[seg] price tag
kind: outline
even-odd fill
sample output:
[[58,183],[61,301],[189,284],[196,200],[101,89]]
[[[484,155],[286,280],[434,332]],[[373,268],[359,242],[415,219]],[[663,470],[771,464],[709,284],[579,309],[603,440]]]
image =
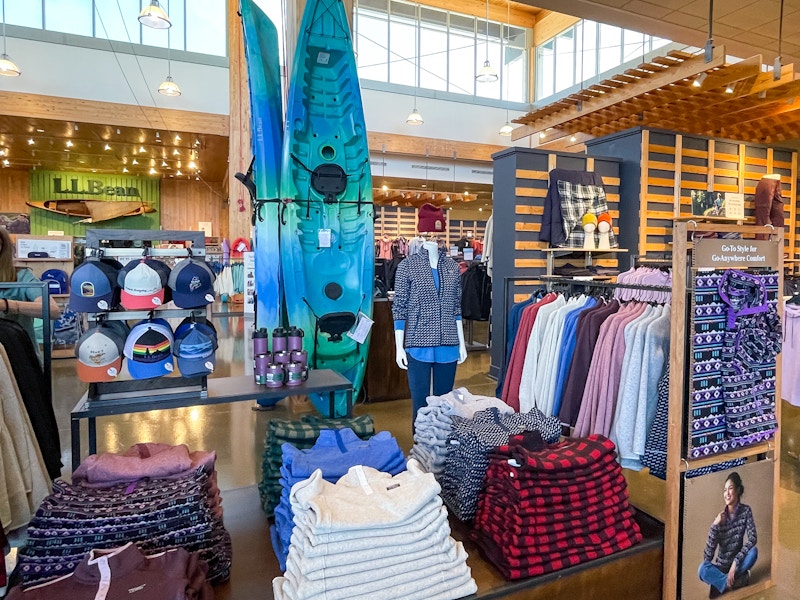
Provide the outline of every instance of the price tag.
[[348,331],[346,335],[354,340],[358,343],[364,343],[370,331],[374,321],[365,315],[363,312],[359,311],[356,321],[350,331]]
[[321,248],[327,248],[331,247],[331,229],[318,229],[318,246]]

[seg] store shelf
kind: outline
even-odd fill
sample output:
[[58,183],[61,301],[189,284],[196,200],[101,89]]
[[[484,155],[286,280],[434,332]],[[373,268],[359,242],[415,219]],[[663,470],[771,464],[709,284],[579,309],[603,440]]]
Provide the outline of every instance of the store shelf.
[[696,469],[717,464],[721,462],[741,458],[745,458],[769,452],[775,450],[775,444],[770,441],[759,444],[745,447],[723,453],[717,454],[699,459],[687,459],[681,464],[680,471],[684,472],[688,470]]
[[547,247],[540,250],[547,253],[550,252],[579,253],[599,254],[616,253],[627,253],[629,249],[618,248],[604,249],[606,250],[594,249],[572,248]]

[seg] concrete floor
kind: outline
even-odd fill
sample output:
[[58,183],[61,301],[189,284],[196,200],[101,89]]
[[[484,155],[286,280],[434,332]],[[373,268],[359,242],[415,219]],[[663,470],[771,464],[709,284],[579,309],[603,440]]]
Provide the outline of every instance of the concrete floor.
[[[98,451],[120,452],[135,443],[145,441],[187,444],[190,449],[216,449],[219,486],[222,491],[225,524],[232,534],[234,546],[233,572],[230,583],[216,589],[216,597],[226,600],[272,599],[271,579],[279,570],[269,542],[268,522],[261,508],[255,484],[261,479],[260,468],[266,424],[271,417],[293,418],[310,409],[306,403],[281,401],[272,411],[254,411],[250,402],[139,413],[98,419]],[[800,600],[800,521],[794,517],[800,512],[800,410],[784,403],[781,484],[779,495],[780,509],[778,578],[776,587],[750,597],[766,600]],[[86,389],[74,376],[74,358],[53,361],[54,406],[60,429],[64,478],[68,479],[71,460],[69,424],[69,412]],[[241,317],[214,319],[220,338],[216,376],[242,375],[245,371],[244,331],[252,323]],[[376,430],[391,430],[405,452],[412,446],[410,400],[394,401],[357,405],[356,414],[373,414]],[[470,353],[468,360],[457,368],[456,386],[464,386],[474,393],[494,395],[495,382],[488,378],[489,354],[485,351]],[[648,477],[630,485],[639,487],[640,495],[657,506],[662,489]],[[485,339],[485,331],[477,325],[475,339]],[[597,599],[607,597],[598,589]]]

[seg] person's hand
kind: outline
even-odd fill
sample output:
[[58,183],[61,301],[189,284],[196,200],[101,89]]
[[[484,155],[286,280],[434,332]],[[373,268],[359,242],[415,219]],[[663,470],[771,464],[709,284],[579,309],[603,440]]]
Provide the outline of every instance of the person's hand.
[[734,560],[729,571],[727,575],[727,586],[729,589],[733,587],[737,566],[736,561]]
[[720,525],[723,521],[725,518],[724,511],[723,509],[716,517],[713,523],[713,525]]
[[396,362],[399,368],[406,370],[408,369],[408,362],[407,355],[403,347],[404,341],[404,330],[395,330],[396,358]]
[[456,322],[457,333],[459,344],[459,355],[458,359],[457,364],[462,364],[467,358],[467,352],[464,335],[463,328],[463,321],[459,319]]

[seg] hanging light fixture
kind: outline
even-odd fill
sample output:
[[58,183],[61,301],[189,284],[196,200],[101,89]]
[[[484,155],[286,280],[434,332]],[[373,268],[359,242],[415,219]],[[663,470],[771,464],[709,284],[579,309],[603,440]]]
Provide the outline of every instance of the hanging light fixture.
[[[514,127],[510,124],[508,104],[509,100],[508,96],[509,88],[508,76],[507,72],[505,76],[506,106],[506,122],[500,129],[498,132],[500,136],[506,137],[510,137]],[[510,0],[507,0],[507,17],[506,28],[507,36],[505,37],[506,43],[506,49],[510,39]]]
[[[419,77],[418,58],[414,63],[414,100],[413,109],[406,119],[406,123],[413,126],[417,126],[423,124],[424,120],[417,108],[417,90],[419,83]],[[415,8],[417,19],[417,40],[419,40],[420,32],[420,9],[419,4],[415,4]],[[418,56],[419,45],[417,43],[417,52],[414,53]]]
[[705,45],[704,50],[704,59],[706,63],[712,62],[713,58],[713,51],[714,49],[712,33],[713,15],[713,0],[709,0],[709,13],[708,34],[708,38]]
[[3,46],[3,52],[0,56],[0,75],[16,77],[21,75],[21,72],[18,66],[11,60],[6,51],[6,31],[5,8],[5,0],[2,0],[2,24]]
[[143,8],[139,15],[138,19],[141,24],[156,29],[167,29],[171,27],[171,22],[165,10],[160,5],[158,0],[152,0],[149,5]]
[[174,81],[171,75],[171,48],[170,33],[168,30],[168,75],[164,81],[159,86],[157,91],[164,96],[174,97],[180,96],[182,92],[179,87]]
[[493,69],[489,60],[489,0],[486,0],[486,52],[485,61],[483,66],[475,77],[476,81],[480,83],[492,83],[498,80],[498,76],[495,70]]
[[781,0],[780,5],[779,27],[777,56],[776,56],[773,67],[773,80],[778,81],[781,76],[782,65],[781,64],[782,42],[783,12],[784,14],[784,0]]

